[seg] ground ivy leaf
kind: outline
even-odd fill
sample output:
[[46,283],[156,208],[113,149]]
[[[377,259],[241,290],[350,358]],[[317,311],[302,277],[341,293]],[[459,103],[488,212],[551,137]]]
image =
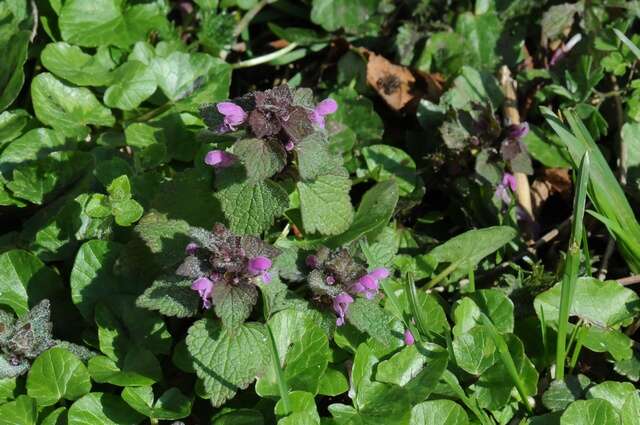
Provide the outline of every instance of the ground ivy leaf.
[[[584,277],[578,279],[570,311],[570,316],[576,316],[590,323],[596,324],[602,327],[617,327],[628,323],[640,310],[640,297],[631,290],[614,281],[600,281],[594,278]],[[558,319],[560,300],[561,282],[552,288],[537,296],[534,301],[534,306],[539,317],[542,310],[546,321],[555,325]]]
[[562,415],[560,421],[560,425],[620,425],[620,416],[613,406],[607,401],[599,399],[593,399],[591,400],[579,400],[571,404]]
[[157,280],[139,296],[136,302],[137,306],[151,310],[157,311],[163,315],[181,318],[192,317],[197,314],[200,303],[200,299],[195,291],[190,288],[192,282],[176,276],[169,276]]
[[340,235],[332,238],[327,241],[328,246],[341,246],[377,230],[386,225],[392,216],[399,198],[398,187],[395,181],[388,180],[377,184],[366,192],[362,198],[354,217],[353,222],[348,230]]
[[286,164],[286,153],[280,142],[271,140],[255,139],[242,139],[235,143],[233,147],[233,153],[240,159],[246,170],[247,178],[252,182],[258,182],[267,179],[283,169]]
[[601,399],[609,401],[615,408],[621,411],[628,397],[638,393],[635,387],[632,383],[626,382],[605,381],[592,387],[587,391],[586,396],[587,399]]
[[349,388],[349,383],[344,373],[340,370],[330,365],[323,376],[321,377],[318,389],[318,394],[334,397],[347,392]]
[[48,73],[40,73],[32,80],[31,93],[35,114],[40,121],[51,126],[69,137],[85,138],[89,132],[88,124],[111,127],[115,124],[115,119],[110,110],[102,105],[90,90],[66,85]]
[[84,53],[79,47],[63,42],[49,43],[42,51],[41,56],[41,60],[44,67],[57,76],[79,86],[105,86],[109,84],[112,79],[111,70],[113,64],[101,59],[98,54],[94,56]]
[[1,423],[4,425],[36,425],[37,417],[38,415],[37,404],[35,400],[25,395],[20,395],[13,401],[11,401],[0,406],[0,413]]
[[140,413],[150,418],[165,420],[174,420],[188,417],[191,411],[191,400],[184,395],[178,388],[171,388],[164,392],[154,404],[154,396],[152,387],[148,386],[143,387],[127,387],[122,392],[122,398],[134,409]]
[[513,303],[502,290],[494,288],[478,291],[458,301],[455,306],[453,314],[456,324],[453,330],[454,335],[461,335],[467,332],[472,328],[481,323],[480,317],[482,313],[486,314],[491,320],[500,334],[513,332],[514,326],[514,307]]
[[324,235],[335,235],[346,231],[352,222],[354,213],[349,194],[351,183],[348,177],[332,175],[324,175],[310,183],[298,182],[297,186],[300,198],[300,207],[305,231],[309,233],[320,233]]
[[622,425],[636,425],[640,424],[640,395],[636,392],[627,397],[621,409],[621,413]]
[[91,389],[90,375],[84,364],[74,355],[64,348],[54,347],[41,354],[31,366],[27,379],[27,391],[29,396],[37,400],[40,406],[47,406],[55,404],[61,399],[74,400],[88,393]]
[[250,183],[236,183],[217,191],[217,197],[220,201],[222,209],[229,224],[229,229],[238,234],[258,234],[269,228],[273,223],[275,218],[279,217],[284,212],[288,205],[288,195],[281,186],[274,182],[267,180],[262,182]]
[[99,383],[107,383],[118,386],[138,386],[151,385],[162,380],[162,370],[160,364],[155,356],[148,350],[134,347],[127,352],[123,357],[116,362],[108,357],[104,356],[97,356],[93,357],[89,360],[88,367],[89,372],[93,380]]
[[333,31],[344,28],[349,31],[353,32],[361,25],[369,19],[377,10],[378,4],[378,0],[313,0],[313,4],[311,14],[311,20],[316,24],[321,25],[326,31]]
[[37,160],[46,158],[53,152],[61,150],[66,150],[74,146],[68,143],[62,133],[51,129],[37,128],[29,131],[13,141],[8,145],[0,155],[0,171],[7,180],[11,178],[13,170],[24,164],[28,164]]
[[64,407],[60,407],[47,414],[39,425],[63,425],[67,424],[67,409]]
[[87,321],[93,321],[93,312],[95,304],[100,301],[107,299],[120,292],[119,281],[113,273],[113,267],[122,248],[120,244],[114,242],[98,240],[92,240],[83,244],[77,254],[70,276],[71,296],[73,302]]
[[233,328],[242,324],[249,316],[258,298],[258,290],[254,284],[247,282],[242,282],[237,285],[223,284],[215,285],[213,290],[212,297],[216,315],[220,317],[223,323],[226,328]]
[[93,425],[97,424],[106,425],[136,425],[142,421],[144,417],[132,409],[119,397],[113,394],[105,393],[90,393],[73,403],[68,412],[68,425]]
[[138,108],[141,103],[152,95],[156,90],[157,86],[155,74],[149,67],[141,62],[130,60],[122,65],[113,72],[113,84],[109,86],[104,95],[104,102],[107,106],[128,111]]
[[59,14],[60,33],[65,41],[81,46],[90,47],[97,47],[103,45],[113,45],[125,48],[139,40],[143,40],[151,30],[160,30],[167,28],[168,24],[162,4],[153,2],[151,3],[130,5],[123,1],[113,0],[97,0],[89,2],[82,0],[65,1]]
[[[211,72],[215,72],[216,67],[228,69],[228,65],[223,61],[204,53],[194,53],[174,52],[166,57],[158,57],[152,60],[151,67],[155,74],[158,85],[167,98],[173,101],[177,101],[186,97],[199,88],[198,80],[204,78]],[[209,99],[209,103],[215,99]],[[220,85],[224,86],[223,81]]]
[[381,117],[374,111],[373,102],[368,98],[361,95],[352,87],[344,87],[331,95],[331,98],[337,101],[339,107],[335,114],[329,116],[327,122],[327,127],[332,138],[332,144],[337,141],[333,138],[339,135],[346,128],[352,130],[359,143],[365,144],[381,140],[384,131],[384,127]]
[[39,258],[27,251],[21,250],[11,250],[0,255],[0,304],[9,306],[13,309],[18,317],[22,317],[29,312],[29,308],[34,306],[44,299],[51,299],[57,297],[56,293],[62,289],[62,283],[60,277],[43,263]]
[[590,381],[586,376],[582,375],[575,376],[571,375],[566,377],[564,381],[553,381],[545,392],[542,397],[542,402],[545,407],[552,411],[564,411],[568,405],[577,400],[583,398],[586,389],[590,383]]
[[0,147],[22,135],[26,131],[35,126],[35,121],[31,115],[26,111],[22,109],[14,109],[16,110],[7,111],[0,113]]
[[455,402],[450,400],[443,399],[441,400],[434,400],[423,402],[414,406],[412,409],[410,425],[468,425],[469,421],[467,413],[460,405]]
[[223,329],[218,322],[208,319],[202,319],[191,326],[187,338],[187,347],[193,358],[194,364],[198,377],[203,380],[204,388],[212,403],[216,408],[235,395],[237,391],[245,388],[262,372],[268,363],[269,355],[266,330],[263,324],[255,323],[246,323],[234,329]]

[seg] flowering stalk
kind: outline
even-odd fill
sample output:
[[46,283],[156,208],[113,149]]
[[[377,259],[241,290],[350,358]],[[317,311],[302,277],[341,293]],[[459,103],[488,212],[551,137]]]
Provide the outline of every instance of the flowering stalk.
[[270,350],[272,355],[273,365],[284,411],[285,416],[291,413],[291,409],[288,390],[288,386],[281,365],[276,343],[270,326],[266,324],[270,342]]

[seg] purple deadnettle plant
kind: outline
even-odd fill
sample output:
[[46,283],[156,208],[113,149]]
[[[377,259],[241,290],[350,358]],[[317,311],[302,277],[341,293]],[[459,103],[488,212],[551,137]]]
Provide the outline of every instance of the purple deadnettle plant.
[[[187,256],[177,270],[176,275],[193,279],[191,289],[197,292],[201,299],[203,307],[207,309],[225,302],[224,297],[232,292],[236,291],[236,299],[249,300],[254,304],[257,298],[256,285],[268,284],[273,279],[270,273],[275,257],[279,254],[279,250],[265,243],[257,237],[251,236],[239,236],[232,233],[223,224],[216,224],[211,232],[197,228],[192,231],[193,242],[189,243],[185,249]],[[246,297],[238,297],[238,291]]]
[[342,326],[345,322],[350,306],[358,296],[372,301],[378,294],[380,281],[389,277],[390,273],[387,268],[377,268],[368,273],[364,265],[354,259],[346,249],[332,251],[325,247],[321,247],[314,255],[307,256],[306,265],[312,269],[308,277],[308,281],[316,302],[320,304],[330,304],[337,317],[336,326]]

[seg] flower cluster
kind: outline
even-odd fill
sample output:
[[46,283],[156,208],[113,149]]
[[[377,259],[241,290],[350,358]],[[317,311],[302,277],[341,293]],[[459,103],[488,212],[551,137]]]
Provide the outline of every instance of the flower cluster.
[[344,324],[349,305],[353,303],[356,296],[361,296],[367,299],[373,299],[379,292],[379,282],[389,276],[389,270],[385,268],[377,268],[369,272],[344,249],[332,251],[322,246],[315,255],[307,257],[306,263],[312,270],[309,275],[308,279],[311,289],[318,300],[323,301],[329,300],[337,317],[336,323],[338,327]]
[[[201,111],[206,123],[214,132],[221,134],[242,129],[247,132],[248,136],[264,139],[274,139],[280,142],[288,152],[294,149],[298,143],[318,129],[324,129],[326,116],[337,111],[338,106],[334,99],[326,99],[315,105],[312,100],[312,92],[308,89],[299,89],[293,90],[287,85],[282,85],[273,89],[253,92],[239,98],[203,107]],[[221,150],[215,150],[208,153],[205,158],[205,163],[218,168],[225,168],[232,164],[235,159],[233,155]]]
[[511,197],[509,189],[513,192],[515,192],[517,183],[515,178],[512,174],[508,173],[504,173],[501,183],[497,185],[494,195],[508,205],[511,203]]
[[202,229],[193,229],[192,234],[193,242],[188,244],[185,249],[187,256],[176,272],[177,275],[193,279],[192,289],[198,293],[202,300],[205,309],[211,308],[212,303],[216,302],[214,295],[216,287],[220,285],[230,285],[237,286],[251,284],[268,284],[272,278],[270,272],[274,258],[279,254],[279,250],[252,236],[238,236],[234,234],[221,224],[215,224],[212,233]]
[[529,132],[529,126],[527,122],[523,122],[525,123],[512,125],[507,128],[507,133],[506,138],[501,142],[500,152],[504,160],[509,161],[513,161],[520,153],[526,152],[526,148],[522,140]]

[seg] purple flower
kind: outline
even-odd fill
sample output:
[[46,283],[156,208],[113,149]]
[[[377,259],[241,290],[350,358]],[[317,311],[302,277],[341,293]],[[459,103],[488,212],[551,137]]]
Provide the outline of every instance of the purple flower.
[[231,166],[235,160],[235,156],[222,150],[212,150],[207,153],[204,160],[205,164],[212,166],[215,168],[225,168]]
[[377,268],[368,274],[375,279],[378,280],[386,279],[390,274],[389,270],[387,268],[381,267],[382,268]]
[[345,322],[345,314],[347,313],[349,305],[355,300],[347,293],[341,293],[334,298],[333,303],[333,308],[338,317],[336,321],[336,326],[342,326]]
[[404,341],[405,345],[413,345],[415,342],[414,336],[413,335],[409,329],[406,329],[404,332]]
[[529,124],[526,122],[522,123],[513,125],[508,128],[508,133],[507,138],[513,139],[520,140],[528,134],[529,130]]
[[550,66],[554,66],[558,62],[575,47],[576,44],[580,42],[582,38],[582,34],[577,34],[567,41],[567,43],[562,46],[555,51],[549,63]]
[[305,262],[308,267],[313,268],[317,268],[318,264],[318,259],[316,255],[309,255],[308,257],[307,255]]
[[268,258],[263,256],[259,256],[253,258],[249,260],[247,267],[249,273],[257,276],[260,275],[263,283],[267,284],[271,282],[272,278],[268,271],[272,265],[272,261]]
[[292,151],[295,147],[294,141],[290,140],[284,146],[286,151],[288,152]]
[[500,199],[506,204],[510,204],[511,200],[511,197],[508,189],[511,189],[511,191],[515,191],[517,185],[515,177],[509,173],[504,173],[502,181],[496,188],[494,195]]
[[213,289],[214,283],[209,279],[205,277],[200,277],[193,282],[190,289],[197,291],[203,302],[203,307],[208,310],[211,306],[211,296]]
[[329,98],[320,102],[309,115],[310,120],[319,127],[324,128],[325,124],[324,117],[337,111],[338,106],[335,100]]
[[197,251],[198,247],[199,248],[197,244],[192,242],[193,243],[189,243],[185,248],[185,253],[188,255],[195,255]]
[[221,128],[219,132],[235,131],[237,126],[241,125],[247,118],[247,113],[239,106],[234,103],[230,102],[221,102],[216,105],[218,112],[224,116],[224,123]]

